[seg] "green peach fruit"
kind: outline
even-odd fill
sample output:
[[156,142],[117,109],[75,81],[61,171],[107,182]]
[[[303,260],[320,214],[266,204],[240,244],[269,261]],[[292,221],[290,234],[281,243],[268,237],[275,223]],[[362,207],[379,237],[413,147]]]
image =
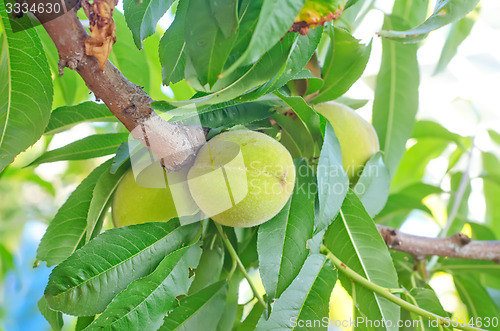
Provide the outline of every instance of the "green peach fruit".
[[188,175],[188,183],[191,194],[202,212],[220,224],[235,227],[251,227],[265,222],[272,218],[283,208],[293,191],[295,183],[295,167],[291,156],[287,149],[276,140],[262,133],[246,130],[239,130],[226,132],[216,136],[201,148]]
[[[187,169],[173,173],[166,173],[165,169],[158,164],[152,164],[141,171],[136,179],[131,168],[124,176],[118,186],[114,195],[112,206],[112,217],[115,227],[119,227],[124,226],[149,222],[168,221],[175,217],[193,215],[199,210],[190,195],[187,183]],[[174,189],[172,186],[175,181],[175,194],[173,194]]]
[[356,180],[360,175],[365,164],[371,157],[375,153],[380,149],[379,144],[378,137],[375,130],[371,124],[364,119],[351,108],[342,104],[331,101],[324,103],[315,105],[314,109],[328,120],[332,126],[339,141],[342,153],[343,167],[347,173],[351,182]]

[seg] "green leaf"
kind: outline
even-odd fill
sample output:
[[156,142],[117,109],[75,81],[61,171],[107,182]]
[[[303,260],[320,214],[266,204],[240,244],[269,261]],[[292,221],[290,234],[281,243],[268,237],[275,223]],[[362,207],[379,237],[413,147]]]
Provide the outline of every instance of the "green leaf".
[[[243,75],[226,87],[219,91],[209,95],[181,102],[170,102],[171,105],[178,107],[188,104],[196,103],[197,107],[221,103],[239,97],[236,101],[242,101],[244,98],[243,94],[265,83],[277,74],[285,64],[296,36],[289,34],[255,64],[246,71]],[[157,104],[162,103],[157,101]]]
[[[421,210],[428,213],[429,215],[433,215],[432,214],[428,207],[422,203],[422,197],[415,197],[402,193],[398,193],[390,195],[384,208],[377,215],[376,219],[377,223],[381,223],[395,227],[399,227],[401,224],[388,223],[392,217],[403,214],[406,215],[413,210]],[[403,219],[401,222],[405,220]]]
[[124,0],[123,6],[124,10],[125,18],[134,38],[135,45],[140,49],[142,48],[142,40],[154,34],[156,29],[156,26],[161,17],[165,14],[175,0]]
[[71,143],[60,148],[49,151],[43,154],[38,158],[28,165],[31,166],[35,166],[44,163],[54,162],[64,160],[81,160],[103,156],[115,153],[118,147],[125,141],[126,141],[129,135],[128,133],[108,133],[104,134],[92,135]]
[[314,156],[318,156],[321,148],[319,145],[323,139],[322,134],[320,128],[320,118],[318,114],[314,111],[312,107],[308,105],[306,101],[300,96],[287,96],[279,91],[273,93],[286,103],[296,114],[305,125],[309,132],[315,143],[314,146],[309,146],[310,152]]
[[238,26],[238,1],[234,0],[219,0],[217,1],[210,1],[210,5],[212,13],[217,23],[225,38],[229,38],[237,32]]
[[476,7],[480,0],[439,0],[436,4],[433,14],[422,24],[414,28],[402,31],[396,27],[386,26],[383,31],[379,32],[379,35],[385,38],[394,39],[398,41],[411,42],[417,42],[425,38],[428,33],[450,23],[452,23],[464,17]]
[[96,122],[101,122],[116,121],[116,117],[111,113],[105,104],[100,104],[89,101],[72,106],[64,106],[54,109],[50,115],[50,119],[44,134],[54,134],[68,129],[75,125],[89,121]]
[[184,30],[186,44],[185,51],[198,75],[198,79],[201,85],[209,84],[211,88],[218,79],[228,58],[236,37],[236,33],[234,33],[228,38],[225,37],[218,25],[217,21],[212,12],[210,0],[190,0],[186,15]]
[[465,138],[459,134],[453,133],[448,130],[440,124],[436,122],[427,120],[420,120],[415,123],[413,130],[412,137],[418,139],[426,138],[430,138],[441,139],[449,142],[453,142],[462,148],[466,148],[464,142]]
[[86,241],[88,242],[99,225],[99,221],[104,217],[105,213],[108,209],[113,194],[123,176],[129,168],[128,166],[122,166],[117,169],[117,171],[113,174],[108,171],[105,172],[99,177],[93,190],[92,199],[88,210],[86,231],[87,229]]
[[[470,317],[477,323],[479,320],[486,321],[486,318],[491,318],[495,316],[500,316],[500,314],[494,302],[484,287],[480,283],[479,279],[472,274],[464,275],[455,275],[453,277],[455,286],[462,301],[466,306]],[[497,326],[492,326],[486,327],[486,324],[480,325],[475,323],[475,326],[483,328],[486,330],[498,330]]]
[[223,312],[227,289],[226,281],[222,281],[211,285],[194,294],[188,296],[182,299],[177,307],[164,319],[164,324],[158,329],[164,331],[171,330],[183,330],[187,331],[196,330],[215,330],[219,320]]
[[163,323],[163,319],[166,313],[178,305],[177,296],[186,295],[191,281],[189,277],[189,269],[197,266],[201,253],[200,247],[195,243],[193,246],[181,248],[167,255],[153,272],[146,277],[135,280],[123,291],[116,296],[106,309],[86,330],[100,330],[104,329],[127,330],[157,330]]
[[300,11],[306,0],[264,0],[260,13],[257,25],[254,31],[251,39],[245,52],[237,62],[238,64],[248,64],[257,61],[260,57],[271,49],[285,35],[293,24],[295,18]]
[[463,18],[456,22],[451,25],[450,31],[444,44],[441,53],[438,63],[435,69],[434,74],[440,73],[444,70],[455,55],[461,43],[467,38],[471,31],[479,15],[480,9],[480,3],[475,9],[468,14]]
[[317,96],[313,99],[313,103],[320,103],[335,99],[347,92],[352,85],[360,78],[370,57],[371,49],[371,42],[367,45],[360,44],[360,40],[356,39],[348,32],[341,28],[334,27],[330,31],[330,46],[323,69],[323,79],[324,83]]
[[37,253],[37,259],[47,262],[47,266],[57,265],[74,253],[85,240],[88,214],[93,195],[94,188],[100,177],[109,170],[112,160],[108,160],[92,171],[72,193],[63,205],[59,209],[57,213],[49,225],[40,243]]
[[49,120],[53,94],[51,73],[43,47],[35,29],[33,29],[29,18],[26,14],[22,19],[9,20],[9,16],[6,12],[4,1],[0,5],[0,29],[4,30],[0,35],[0,172],[14,160],[15,156],[36,142],[41,136]]
[[185,57],[184,51],[186,42],[185,41],[184,34],[185,18],[189,0],[180,0],[173,23],[165,33],[161,39],[159,47],[159,55],[162,68],[162,73],[163,83],[167,85],[181,81],[184,77]]
[[116,295],[127,287],[132,281],[150,274],[158,265],[167,254],[182,247],[193,239],[198,225],[181,226],[176,218],[166,222],[147,223],[109,230],[101,234],[77,251],[53,270],[49,278],[48,284],[45,290],[45,295],[50,307],[70,315],[85,316],[101,313]]
[[315,181],[312,169],[304,160],[296,163],[296,183],[292,197],[281,211],[275,217],[261,225],[258,230],[257,248],[259,256],[259,270],[266,293],[267,300],[271,301],[281,295],[297,276],[309,253],[307,246],[307,241],[312,238],[314,223],[314,214],[315,192],[312,191]]
[[330,123],[326,123],[325,135],[317,169],[317,178],[318,190],[319,206],[318,223],[314,232],[317,233],[326,228],[332,223],[339,212],[343,201],[349,189],[349,180],[347,175],[342,166],[342,156],[339,142],[336,136],[333,128]]
[[223,102],[223,103],[210,106],[200,107],[194,115],[192,111],[184,112],[183,109],[173,109],[168,103],[153,103],[152,107],[161,111],[167,110],[162,116],[165,117],[173,116],[167,120],[170,122],[179,122],[186,121],[186,123],[193,119],[199,119],[201,126],[209,128],[231,127],[237,125],[244,125],[271,117],[274,112],[271,105],[261,102],[256,102],[242,103],[233,101]]
[[60,331],[62,328],[64,323],[63,318],[61,312],[55,311],[49,308],[49,307],[45,298],[46,297],[43,297],[38,301],[37,306],[40,312],[49,323],[53,331]]
[[[329,227],[324,238],[324,243],[332,253],[357,273],[371,282],[386,288],[398,288],[398,281],[395,269],[387,247],[373,221],[366,212],[361,202],[353,192],[349,191],[343,204],[339,216]],[[339,277],[343,286],[351,295],[355,295],[354,299],[362,313],[372,321],[379,320],[392,321],[395,326],[400,317],[400,307],[361,286],[356,287],[355,294],[352,290],[351,280],[342,274]]]
[[322,35],[323,30],[322,27],[313,29],[309,34],[305,36],[299,35],[295,43],[292,48],[292,51],[282,74],[261,87],[261,88],[256,91],[261,95],[269,93],[281,87],[291,80],[295,78],[304,68],[314,53],[318,45]]
[[257,326],[256,330],[289,330],[302,329],[301,325],[306,325],[316,320],[322,320],[329,315],[329,306],[330,296],[337,279],[337,272],[329,260],[328,261],[324,255],[314,254],[308,257],[299,274],[279,299],[275,301],[272,312],[268,320],[261,318]]
[[[151,78],[150,70],[146,53],[144,51],[140,51],[135,47],[133,39],[124,17],[119,11],[115,10],[114,9],[113,16],[117,29],[117,41],[113,46],[109,59],[121,72],[128,79],[133,83],[142,87],[143,87],[146,92],[150,92]],[[165,3],[172,0],[154,0],[152,1]],[[135,3],[131,6],[138,6],[139,0],[130,0]],[[143,4],[151,1],[148,0],[141,0]]]
[[365,166],[361,175],[353,190],[357,194],[370,217],[372,217],[379,213],[384,207],[388,199],[391,180],[388,170],[383,161],[382,153],[378,152],[372,156]]
[[272,118],[282,130],[280,142],[288,149],[294,158],[312,158],[314,150],[310,147],[316,145],[307,127],[299,120],[277,113],[272,116]]
[[440,156],[445,150],[449,144],[449,141],[443,139],[429,138],[421,139],[406,151],[394,176],[391,188],[391,192],[396,192],[408,186],[422,181],[426,168],[430,161]]
[[[377,132],[381,148],[384,153],[384,160],[391,174],[394,175],[405,150],[406,142],[412,131],[418,106],[419,69],[416,55],[417,45],[406,45],[390,40],[382,39],[382,62],[377,79],[373,109],[373,124]],[[388,28],[403,26],[396,17],[385,16],[384,26]]]

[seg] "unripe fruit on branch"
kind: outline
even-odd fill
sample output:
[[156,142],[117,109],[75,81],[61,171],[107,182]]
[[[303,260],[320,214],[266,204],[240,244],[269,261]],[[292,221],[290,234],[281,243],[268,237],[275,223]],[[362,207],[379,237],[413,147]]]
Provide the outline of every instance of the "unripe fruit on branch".
[[219,224],[236,227],[252,227],[267,221],[273,217],[283,208],[293,191],[295,180],[295,168],[291,155],[285,147],[272,138],[262,133],[246,130],[224,132],[213,138],[205,145],[200,150],[193,165],[188,174],[188,182],[190,191],[200,210]]
[[[167,182],[167,172],[158,164],[150,165],[142,171],[135,177],[131,168],[125,175],[118,186],[113,199],[112,208],[112,216],[114,225],[118,227],[149,222],[167,221],[175,217],[182,216],[189,216],[194,214],[199,210],[190,195],[186,179],[187,173],[187,169],[177,172],[172,172],[168,174],[168,179],[172,183]],[[174,199],[171,188],[175,181],[175,186]]]
[[356,180],[360,175],[365,164],[380,148],[377,134],[373,126],[349,107],[336,102],[332,101],[316,105],[315,104],[314,109],[328,120],[332,126],[339,141],[342,153],[343,167],[347,173],[351,182]]

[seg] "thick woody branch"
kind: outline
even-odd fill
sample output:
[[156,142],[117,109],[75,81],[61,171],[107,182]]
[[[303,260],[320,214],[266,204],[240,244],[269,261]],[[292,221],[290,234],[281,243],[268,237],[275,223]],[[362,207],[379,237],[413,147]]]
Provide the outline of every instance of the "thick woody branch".
[[376,225],[388,247],[392,249],[408,253],[417,258],[423,258],[427,256],[434,255],[446,257],[481,260],[487,260],[500,263],[500,241],[473,241],[468,236],[459,233],[447,238],[434,238],[424,237],[406,234],[389,227],[381,225]]
[[108,106],[110,110],[141,143],[145,145],[164,165],[169,170],[175,170],[186,164],[190,163],[199,147],[206,141],[202,128],[185,126],[167,122],[152,110],[150,106],[152,99],[138,86],[133,84],[121,74],[122,73],[107,60],[102,71],[96,58],[85,54],[85,41],[88,35],[77,16],[75,8],[56,18],[48,20],[42,16],[38,17],[57,48],[60,59],[59,65],[61,75],[65,66],[79,73],[91,91]]

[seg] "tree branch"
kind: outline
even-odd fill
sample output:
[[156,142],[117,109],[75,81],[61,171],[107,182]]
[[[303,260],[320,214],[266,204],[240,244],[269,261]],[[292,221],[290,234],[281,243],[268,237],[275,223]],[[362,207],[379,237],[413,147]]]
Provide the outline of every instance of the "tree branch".
[[500,263],[500,241],[473,241],[467,236],[461,233],[445,238],[432,238],[406,234],[389,227],[381,225],[377,225],[378,230],[389,248],[411,254],[417,258],[421,258],[431,255],[468,259],[483,260],[488,260],[496,263]]
[[[153,99],[138,86],[133,84],[121,74],[122,73],[107,60],[101,72],[98,60],[93,56],[87,56],[85,52],[85,41],[88,35],[78,18],[76,12],[79,6],[56,18],[37,16],[53,41],[58,51],[60,59],[59,63],[60,75],[65,67],[75,70],[79,73],[90,90],[107,105],[111,112],[122,122],[132,135],[150,150],[164,165],[169,170],[176,170],[192,161],[196,152],[205,142],[205,136],[202,127],[183,126],[165,121],[151,109],[150,104]],[[38,0],[29,0],[33,3]]]

